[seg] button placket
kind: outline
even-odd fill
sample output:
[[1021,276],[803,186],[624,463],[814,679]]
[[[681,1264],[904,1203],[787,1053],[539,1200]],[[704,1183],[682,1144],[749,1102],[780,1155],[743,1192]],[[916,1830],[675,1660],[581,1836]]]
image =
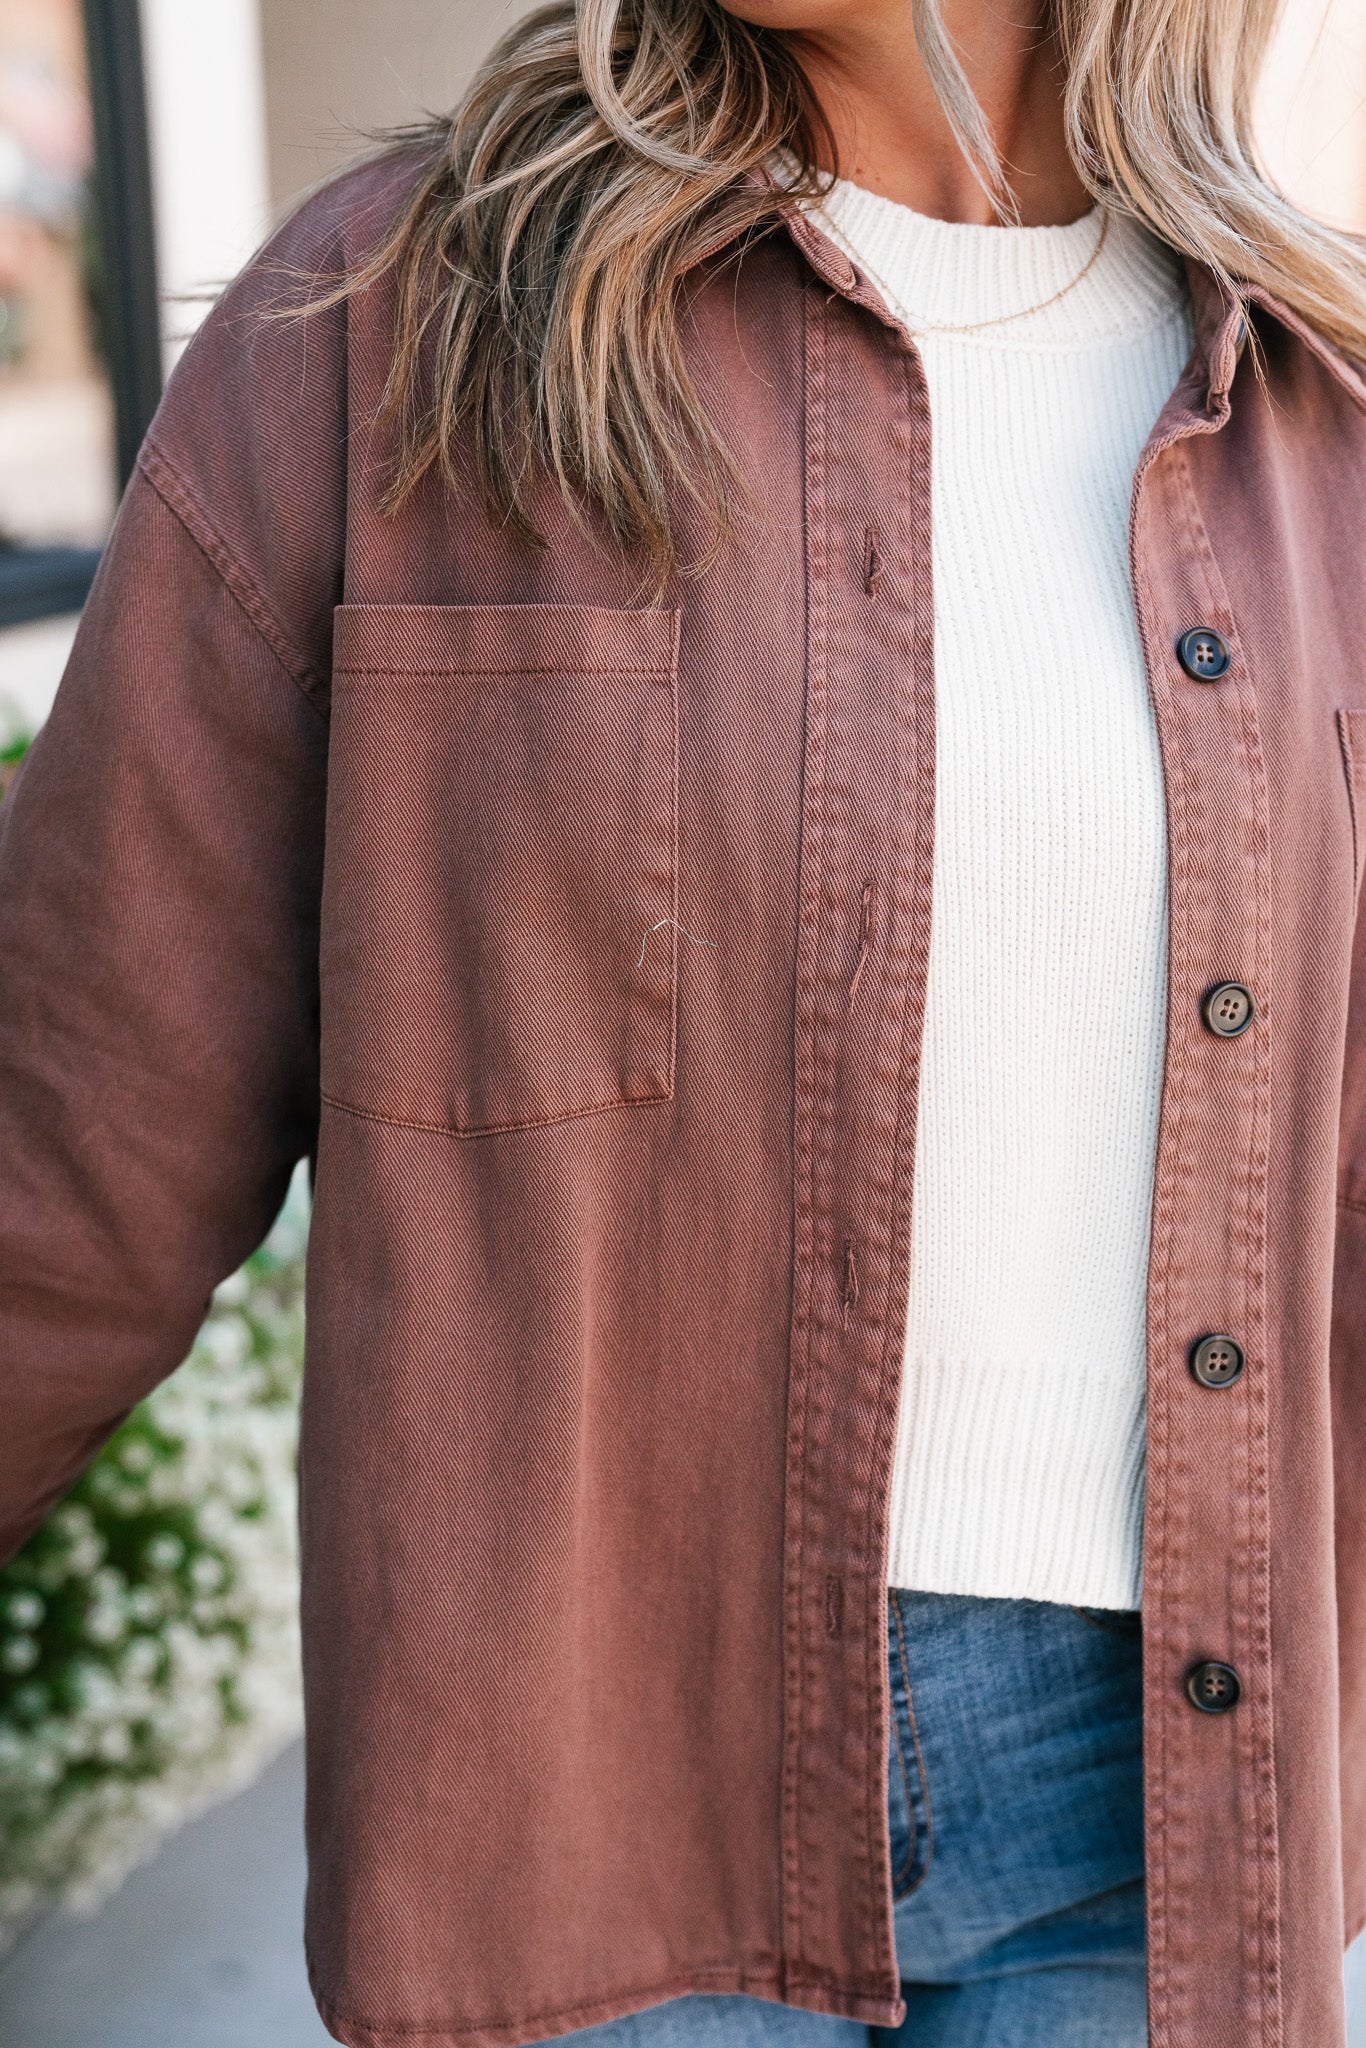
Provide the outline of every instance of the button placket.
[[[795,1992],[857,1982],[869,2020],[897,2025],[904,2016],[892,1928],[886,1780],[886,1525],[900,1383],[918,1035],[924,1007],[933,820],[933,637],[927,400],[916,365],[886,333],[813,284],[805,319],[807,672],[795,1033],[794,1286],[784,1517],[784,1713],[782,1793],[782,1936],[785,1982]],[[885,488],[888,446],[897,450],[900,487]]]
[[[1207,1030],[1218,1039],[1238,1038],[1252,1025],[1257,1011],[1253,994],[1243,983],[1222,980],[1207,991],[1201,1005],[1201,1018]],[[1188,678],[1203,683],[1216,681],[1226,675],[1232,662],[1228,641],[1214,628],[1202,626],[1183,631],[1176,643],[1178,659]],[[1233,1337],[1220,1333],[1200,1338],[1191,1349],[1190,1364],[1193,1377],[1202,1386],[1216,1390],[1234,1384],[1242,1375],[1246,1359],[1242,1348]]]
[[[1152,1646],[1144,1727],[1150,1810],[1162,1818],[1149,1834],[1150,2022],[1156,2039],[1173,2028],[1219,2030],[1227,2014],[1208,1997],[1211,1955],[1251,2016],[1274,1994],[1241,1944],[1232,1897],[1251,1898],[1274,1947],[1279,1919],[1270,1659],[1266,1226],[1270,1106],[1266,1017],[1270,995],[1270,821],[1257,692],[1232,629],[1229,601],[1202,514],[1203,435],[1215,433],[1227,413],[1200,418],[1176,397],[1137,469],[1130,566],[1163,761],[1169,845],[1169,1016],[1148,1287],[1149,1383],[1144,1635]],[[1200,1950],[1188,1940],[1178,1901],[1202,1893],[1220,1898]],[[1212,1821],[1227,1805],[1247,1818],[1231,1868]],[[1206,1734],[1237,1699],[1241,1710],[1223,1723],[1233,1738],[1212,1750]],[[1209,504],[1218,501],[1212,464]]]

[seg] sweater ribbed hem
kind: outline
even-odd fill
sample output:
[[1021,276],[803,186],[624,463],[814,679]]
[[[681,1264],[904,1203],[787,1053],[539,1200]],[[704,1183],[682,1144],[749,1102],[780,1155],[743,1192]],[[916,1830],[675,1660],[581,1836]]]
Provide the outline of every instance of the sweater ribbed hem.
[[1117,1609],[1140,1606],[1144,1492],[1145,1410],[1132,1382],[1092,1377],[1049,1361],[984,1371],[980,1364],[919,1357],[907,1360],[896,1455],[896,1477],[887,1582],[924,1591],[1033,1599]]

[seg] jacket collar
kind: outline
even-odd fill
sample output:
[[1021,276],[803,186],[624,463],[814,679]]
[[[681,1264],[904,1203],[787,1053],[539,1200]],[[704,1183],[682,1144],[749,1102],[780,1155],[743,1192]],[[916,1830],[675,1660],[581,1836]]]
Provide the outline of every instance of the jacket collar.
[[1234,375],[1248,337],[1248,323],[1239,297],[1204,263],[1186,255],[1184,262],[1193,318],[1194,346],[1191,362],[1191,378],[1201,389],[1206,413],[1226,417]]
[[[1240,296],[1201,261],[1186,255],[1184,259],[1193,312],[1194,346],[1190,368],[1192,396],[1203,401],[1203,410],[1222,419],[1229,410],[1229,392],[1249,333],[1243,304],[1258,304],[1306,346],[1362,408],[1366,411],[1366,376],[1338,348],[1315,331],[1279,298],[1259,286],[1245,286]],[[904,339],[907,332],[876,289],[828,234],[819,228],[799,202],[787,198],[770,170],[758,165],[746,173],[746,185],[771,188],[780,195],[778,206],[783,226],[813,272],[835,293],[866,309]],[[728,223],[689,260],[690,270],[716,257],[740,236],[740,228]]]
[[1195,320],[1195,360],[1207,390],[1207,410],[1227,412],[1229,390],[1248,335],[1247,308],[1257,305],[1299,340],[1362,409],[1366,412],[1366,381],[1362,369],[1275,294],[1258,285],[1243,284],[1240,295],[1228,289],[1205,265],[1187,256],[1186,267]]
[[1249,300],[1263,307],[1313,354],[1362,409],[1366,411],[1366,380],[1362,368],[1334,344],[1327,340],[1276,296],[1260,287],[1248,287],[1246,294]]

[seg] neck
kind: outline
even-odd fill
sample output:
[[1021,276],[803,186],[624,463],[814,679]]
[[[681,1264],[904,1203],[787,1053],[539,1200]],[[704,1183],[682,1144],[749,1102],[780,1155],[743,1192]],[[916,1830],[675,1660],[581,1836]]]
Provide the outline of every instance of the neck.
[[[840,10],[787,32],[835,137],[840,174],[866,189],[943,220],[991,225],[1000,215],[959,148],[918,48],[908,0],[891,0],[891,4]],[[1019,0],[988,6],[981,0],[940,0],[944,26],[991,132],[1025,225],[1061,225],[1081,217],[1092,203],[1067,151],[1063,110],[1063,75],[1056,46],[1041,28],[1037,4]]]

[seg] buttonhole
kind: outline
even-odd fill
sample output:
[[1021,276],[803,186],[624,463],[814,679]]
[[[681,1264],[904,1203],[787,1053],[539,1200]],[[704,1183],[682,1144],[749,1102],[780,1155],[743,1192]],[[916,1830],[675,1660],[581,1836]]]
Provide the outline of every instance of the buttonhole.
[[858,953],[847,993],[847,1011],[852,1009],[860,980],[871,951],[874,929],[876,894],[875,880],[870,879],[864,884],[861,895]]
[[864,571],[864,585],[866,594],[875,595],[880,591],[883,575],[883,564],[880,546],[880,529],[875,525],[870,525],[865,530]]
[[841,1294],[842,1327],[848,1330],[851,1312],[859,1300],[859,1283],[856,1259],[852,1242],[846,1240],[844,1248],[844,1264]]

